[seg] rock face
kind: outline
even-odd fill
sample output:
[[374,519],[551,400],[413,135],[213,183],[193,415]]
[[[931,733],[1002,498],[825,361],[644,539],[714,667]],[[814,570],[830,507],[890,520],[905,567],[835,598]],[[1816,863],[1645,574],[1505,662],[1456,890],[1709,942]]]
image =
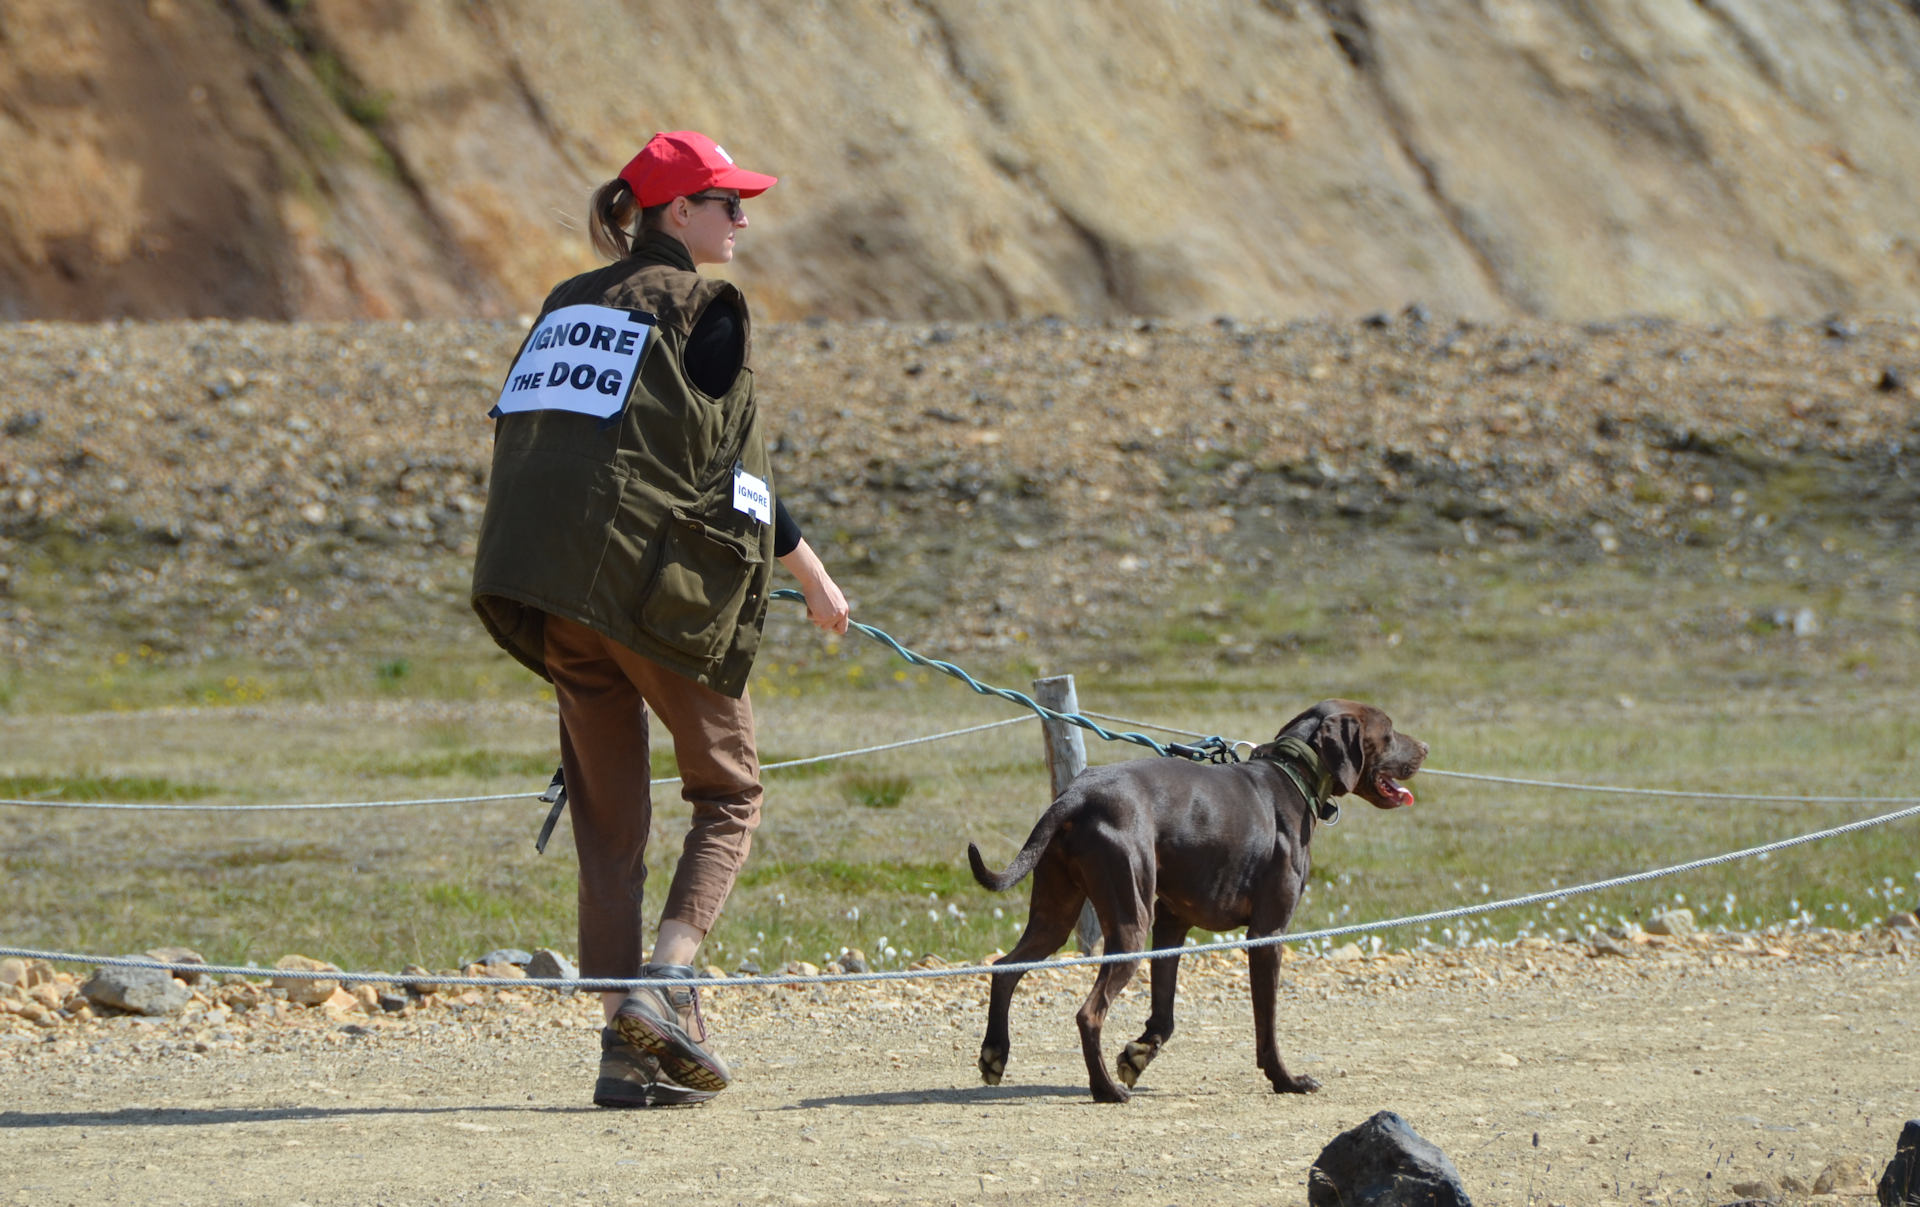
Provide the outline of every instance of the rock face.
[[1045,315],[1353,315],[1419,301],[1442,314],[1576,316],[1633,312],[1707,319],[1920,305],[1920,10],[1879,0],[1594,6],[1569,0],[1497,5],[1382,5],[1360,0],[1171,7],[1144,0],[1018,6],[969,0],[613,9],[584,0],[529,5],[189,3],[185,0],[20,0],[7,6],[0,52],[0,317],[501,317],[532,307],[556,278],[589,265],[584,202],[653,129],[700,126],[783,184],[755,205],[735,269],[764,317],[990,318]]
[[1399,1115],[1383,1110],[1361,1125],[1334,1138],[1317,1157],[1308,1177],[1309,1207],[1469,1207],[1470,1200],[1451,1161],[1440,1149],[1414,1132]]

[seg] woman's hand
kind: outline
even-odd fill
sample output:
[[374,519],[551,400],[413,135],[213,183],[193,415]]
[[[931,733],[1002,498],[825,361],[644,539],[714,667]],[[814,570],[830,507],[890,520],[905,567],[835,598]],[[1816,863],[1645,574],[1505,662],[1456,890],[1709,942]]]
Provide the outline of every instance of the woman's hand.
[[823,630],[844,635],[848,630],[850,607],[843,593],[827,572],[818,557],[803,539],[795,548],[779,560],[796,578],[806,602],[810,621]]

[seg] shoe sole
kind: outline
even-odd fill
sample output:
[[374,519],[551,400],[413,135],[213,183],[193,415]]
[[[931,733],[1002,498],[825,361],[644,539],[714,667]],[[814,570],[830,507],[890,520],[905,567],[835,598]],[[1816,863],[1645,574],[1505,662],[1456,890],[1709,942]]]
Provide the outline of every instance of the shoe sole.
[[655,1083],[650,1086],[639,1086],[634,1083],[616,1079],[604,1079],[596,1085],[592,1101],[598,1107],[613,1109],[640,1109],[698,1105],[712,1098],[714,1093]]
[[621,1014],[611,1023],[625,1041],[659,1059],[662,1073],[688,1090],[717,1093],[727,1088],[731,1079],[723,1065],[704,1051],[690,1046],[678,1037],[656,1029],[651,1020],[637,1015]]

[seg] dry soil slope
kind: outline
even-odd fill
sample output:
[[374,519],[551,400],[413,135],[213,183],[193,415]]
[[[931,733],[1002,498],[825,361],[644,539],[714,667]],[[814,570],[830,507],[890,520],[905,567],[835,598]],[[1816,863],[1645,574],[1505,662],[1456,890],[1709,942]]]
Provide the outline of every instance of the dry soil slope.
[[17,0],[0,21],[0,316],[491,316],[526,310],[553,278],[586,263],[578,227],[585,194],[655,128],[715,130],[742,159],[788,178],[757,211],[738,272],[768,317],[951,318],[1352,314],[1419,301],[1441,314],[1575,316],[1649,312],[1692,318],[1920,308],[1920,15],[1910,0],[1758,0],[1750,4],[1551,0],[1434,6],[1364,0],[963,2],[671,5],[585,0],[514,6],[354,0],[307,5],[265,0]]

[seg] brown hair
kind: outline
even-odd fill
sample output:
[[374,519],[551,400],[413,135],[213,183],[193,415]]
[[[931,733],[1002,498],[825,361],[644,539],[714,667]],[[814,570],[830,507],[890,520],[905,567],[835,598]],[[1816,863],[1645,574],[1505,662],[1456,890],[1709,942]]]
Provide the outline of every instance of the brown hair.
[[596,188],[590,201],[589,230],[592,244],[599,253],[611,260],[623,259],[632,254],[636,235],[659,226],[665,204],[640,209],[630,186],[624,179],[616,178]]

